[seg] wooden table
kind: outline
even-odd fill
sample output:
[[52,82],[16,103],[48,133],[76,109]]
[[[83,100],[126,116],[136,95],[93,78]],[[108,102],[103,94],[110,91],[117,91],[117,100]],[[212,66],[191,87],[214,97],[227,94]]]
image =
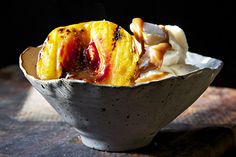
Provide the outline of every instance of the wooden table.
[[62,120],[54,110],[41,96],[25,79],[17,66],[11,66],[0,70],[0,157],[41,157],[45,156],[50,157],[73,156],[98,156],[119,157],[124,156],[131,157],[148,156],[171,157],[196,157],[231,156],[236,154],[234,149],[236,144],[236,89],[209,87],[203,95],[190,107],[183,113],[158,133],[152,143],[148,146],[144,148],[127,152],[114,153],[99,151],[88,148],[82,144],[76,131]]

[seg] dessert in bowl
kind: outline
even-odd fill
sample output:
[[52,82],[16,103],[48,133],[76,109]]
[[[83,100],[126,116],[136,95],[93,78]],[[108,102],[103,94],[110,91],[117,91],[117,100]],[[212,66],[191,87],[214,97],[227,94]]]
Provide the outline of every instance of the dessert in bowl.
[[219,72],[223,65],[222,61],[194,53],[188,52],[188,44],[183,30],[177,26],[159,25],[148,23],[139,18],[134,18],[130,26],[131,30],[134,35],[131,35],[120,26],[108,21],[95,21],[87,22],[56,28],[49,34],[43,45],[35,48],[31,47],[27,48],[20,56],[20,67],[26,77],[29,81],[42,95],[62,117],[65,121],[74,127],[79,133],[83,143],[89,147],[101,150],[114,151],[122,151],[139,148],[148,145],[152,140],[158,131],[174,119],[195,101],[206,89],[211,83]]

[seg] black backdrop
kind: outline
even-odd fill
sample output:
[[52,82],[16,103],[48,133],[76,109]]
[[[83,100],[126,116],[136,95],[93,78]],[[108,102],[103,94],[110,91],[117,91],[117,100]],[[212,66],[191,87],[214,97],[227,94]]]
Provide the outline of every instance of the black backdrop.
[[18,64],[18,56],[27,46],[36,46],[42,44],[48,33],[55,27],[92,20],[100,20],[104,19],[112,21],[129,30],[129,24],[134,17],[141,17],[146,21],[154,23],[178,25],[185,31],[187,38],[190,50],[191,51],[220,59],[224,61],[224,68],[212,84],[216,86],[221,86],[236,87],[236,73],[235,50],[233,47],[233,40],[235,40],[234,24],[235,20],[233,12],[234,6],[232,1],[221,1],[217,2],[199,1],[149,1],[145,0],[138,2],[123,2],[119,1],[101,2],[86,1],[82,2],[78,0],[38,0],[34,1],[21,1],[15,2],[9,1],[6,6],[2,5],[1,8],[3,17],[1,18],[2,34],[2,45],[0,61],[0,68],[12,64]]

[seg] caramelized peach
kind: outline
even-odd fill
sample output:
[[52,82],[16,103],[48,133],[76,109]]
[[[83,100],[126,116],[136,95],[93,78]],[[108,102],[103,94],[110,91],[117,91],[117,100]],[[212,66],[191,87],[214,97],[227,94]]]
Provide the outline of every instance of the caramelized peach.
[[124,85],[131,85],[137,69],[137,63],[139,59],[139,53],[135,51],[135,46],[133,43],[133,37],[121,27],[109,21],[95,21],[93,22],[88,22],[57,28],[50,33],[41,50],[40,53],[37,65],[37,74],[39,78],[43,80],[56,79],[63,77],[84,80],[88,82],[101,84]]

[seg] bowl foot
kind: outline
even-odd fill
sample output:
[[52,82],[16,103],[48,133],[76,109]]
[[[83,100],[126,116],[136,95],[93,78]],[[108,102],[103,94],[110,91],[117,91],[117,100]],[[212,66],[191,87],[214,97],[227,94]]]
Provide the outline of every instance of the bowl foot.
[[147,145],[151,143],[152,139],[153,138],[145,138],[129,141],[131,140],[127,141],[123,140],[123,141],[112,140],[110,139],[109,141],[105,141],[94,139],[88,138],[90,137],[80,136],[83,144],[88,147],[91,148],[104,151],[111,151],[115,152],[124,151],[132,150],[147,146]]

